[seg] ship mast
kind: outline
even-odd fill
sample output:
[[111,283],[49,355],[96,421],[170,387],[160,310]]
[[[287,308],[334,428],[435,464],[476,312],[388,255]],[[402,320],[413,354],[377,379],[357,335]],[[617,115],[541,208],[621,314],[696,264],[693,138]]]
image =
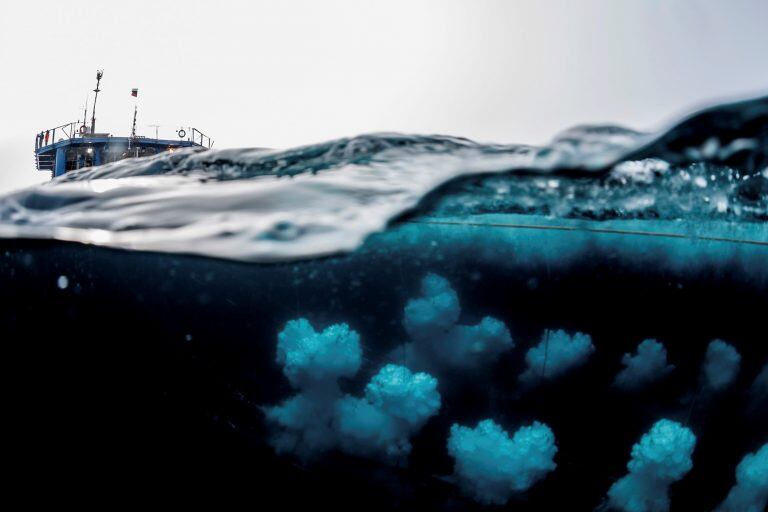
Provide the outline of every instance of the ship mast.
[[[87,114],[88,104],[89,98],[87,94],[86,96],[86,100],[84,110],[84,115],[83,122],[82,126],[85,127],[87,124]],[[81,133],[82,135],[82,130]]]
[[133,124],[132,127],[131,137],[134,138],[136,137],[136,130],[137,110],[137,105],[135,105],[134,108]]
[[99,87],[100,81],[103,75],[103,70],[97,70],[97,82],[96,87],[94,90],[95,94],[93,108],[92,108],[91,131],[90,129],[91,134],[95,133],[95,123],[96,117],[95,119],[96,104],[97,98],[100,91]]

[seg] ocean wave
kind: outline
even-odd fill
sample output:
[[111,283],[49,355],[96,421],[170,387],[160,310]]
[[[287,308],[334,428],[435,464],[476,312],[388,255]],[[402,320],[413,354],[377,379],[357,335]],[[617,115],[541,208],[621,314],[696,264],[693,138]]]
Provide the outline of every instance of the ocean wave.
[[338,254],[358,248],[370,234],[380,231],[406,214],[459,215],[507,212],[596,219],[716,219],[737,222],[764,221],[768,216],[768,97],[715,106],[694,114],[655,135],[616,126],[580,126],[561,133],[547,146],[484,144],[457,137],[392,134],[370,134],[286,150],[244,149],[205,150],[191,149],[70,172],[45,184],[0,197],[0,237],[57,239],[127,249],[193,254],[254,262],[276,262]]

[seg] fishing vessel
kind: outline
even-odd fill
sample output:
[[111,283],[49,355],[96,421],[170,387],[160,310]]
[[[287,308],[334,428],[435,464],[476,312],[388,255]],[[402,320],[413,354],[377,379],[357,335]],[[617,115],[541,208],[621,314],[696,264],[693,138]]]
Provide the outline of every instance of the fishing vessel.
[[[214,142],[210,137],[195,127],[181,127],[175,130],[177,139],[165,139],[158,136],[157,124],[154,138],[137,134],[136,120],[138,106],[134,106],[133,124],[130,136],[113,136],[110,132],[97,132],[96,121],[96,107],[103,70],[98,70],[96,76],[96,83],[89,122],[87,103],[82,119],[43,130],[36,135],[35,144],[35,166],[38,171],[50,172],[53,178],[81,168],[96,166],[129,158],[143,157],[190,147],[212,147]],[[138,98],[138,89],[131,89],[131,97]]]

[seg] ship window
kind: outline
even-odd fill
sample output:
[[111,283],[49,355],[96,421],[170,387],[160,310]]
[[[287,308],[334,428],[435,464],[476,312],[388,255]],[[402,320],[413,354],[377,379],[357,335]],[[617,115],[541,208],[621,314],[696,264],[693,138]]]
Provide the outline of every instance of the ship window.
[[66,153],[66,163],[65,167],[66,171],[75,170],[91,166],[94,164],[93,152],[89,153],[86,148],[80,147],[70,147]]

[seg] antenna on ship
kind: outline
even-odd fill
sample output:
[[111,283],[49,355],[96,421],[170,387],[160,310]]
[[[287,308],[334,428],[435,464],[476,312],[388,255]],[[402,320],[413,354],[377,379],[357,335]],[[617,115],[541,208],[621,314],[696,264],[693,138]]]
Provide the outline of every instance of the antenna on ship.
[[92,110],[91,129],[90,131],[92,134],[95,133],[95,115],[97,98],[100,91],[99,84],[100,86],[100,81],[103,75],[103,70],[97,70],[97,76],[96,74],[97,82],[96,87],[94,90],[95,94],[93,107]]
[[135,104],[134,109],[133,123],[132,128],[131,137],[134,138],[136,137],[136,129],[137,111],[137,107]]
[[87,93],[86,98],[86,100],[84,110],[84,114],[83,123],[81,126],[80,131],[81,135],[83,134],[86,128],[87,124],[87,112],[88,106],[89,96]]
[[131,134],[131,138],[135,138],[136,136],[137,109],[138,88],[133,88],[131,92],[131,96],[136,99],[134,102],[134,112],[132,129]]

